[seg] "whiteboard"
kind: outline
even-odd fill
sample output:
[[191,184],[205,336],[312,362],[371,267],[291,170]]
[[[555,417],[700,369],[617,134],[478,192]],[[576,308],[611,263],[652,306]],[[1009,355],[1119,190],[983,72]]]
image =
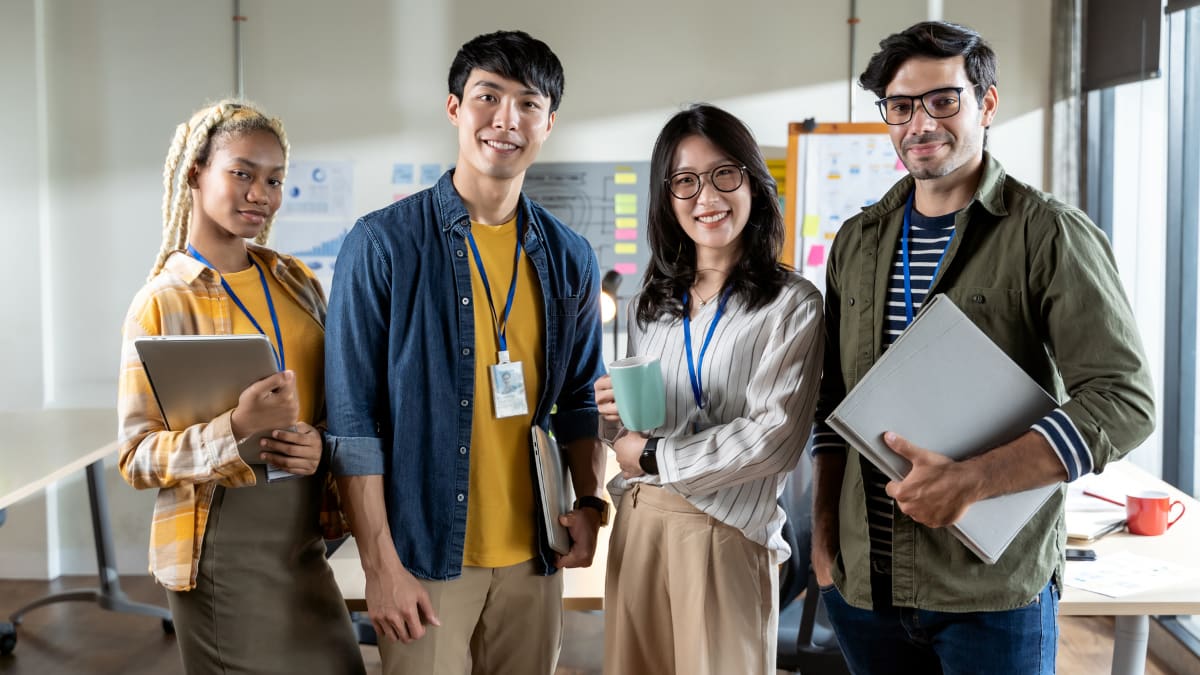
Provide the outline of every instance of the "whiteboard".
[[907,171],[896,154],[885,124],[818,124],[806,131],[801,124],[793,124],[795,133],[789,135],[789,198],[787,220],[793,236],[789,237],[792,246],[791,261],[798,270],[824,293],[826,264],[833,241],[841,226],[865,207],[877,202]]

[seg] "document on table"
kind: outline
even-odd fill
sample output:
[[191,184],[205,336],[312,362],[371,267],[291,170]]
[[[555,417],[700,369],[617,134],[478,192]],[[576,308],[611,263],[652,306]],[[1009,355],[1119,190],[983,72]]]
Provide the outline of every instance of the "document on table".
[[1172,583],[1177,583],[1180,579],[1200,576],[1200,570],[1127,552],[1127,551],[1101,554],[1095,561],[1073,562],[1066,565],[1065,578],[1066,585],[1114,598],[1136,594]]

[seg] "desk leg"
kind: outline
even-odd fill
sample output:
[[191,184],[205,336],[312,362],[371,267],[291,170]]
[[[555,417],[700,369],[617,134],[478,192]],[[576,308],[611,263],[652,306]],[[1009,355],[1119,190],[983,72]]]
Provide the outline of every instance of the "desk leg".
[[111,533],[109,527],[107,504],[103,480],[103,459],[86,466],[86,473],[98,568],[100,588],[58,593],[46,596],[28,604],[14,612],[10,618],[13,624],[19,625],[24,614],[38,607],[63,601],[93,601],[106,610],[159,617],[163,622],[164,631],[171,632],[170,613],[167,608],[130,601],[121,588],[116,570]]
[[1147,652],[1149,625],[1149,617],[1145,615],[1132,615],[1128,616],[1116,616],[1112,667],[1110,672],[1114,675],[1144,675]]

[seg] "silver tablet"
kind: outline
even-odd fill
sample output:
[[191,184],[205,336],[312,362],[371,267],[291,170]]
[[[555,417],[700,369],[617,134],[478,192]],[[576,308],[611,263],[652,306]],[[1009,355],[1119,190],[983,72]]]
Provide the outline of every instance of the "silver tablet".
[[531,431],[531,438],[538,485],[538,493],[543,523],[551,549],[560,554],[566,555],[570,550],[571,541],[567,529],[559,523],[559,517],[572,509],[573,501],[573,490],[564,460],[556,442],[539,426],[533,425]]
[[[179,335],[135,338],[134,344],[169,430],[181,430],[193,424],[209,421],[236,406],[241,392],[252,383],[277,372],[274,353],[268,338],[260,335]],[[244,440],[239,447],[243,460],[261,465],[259,441],[269,430],[264,430]]]

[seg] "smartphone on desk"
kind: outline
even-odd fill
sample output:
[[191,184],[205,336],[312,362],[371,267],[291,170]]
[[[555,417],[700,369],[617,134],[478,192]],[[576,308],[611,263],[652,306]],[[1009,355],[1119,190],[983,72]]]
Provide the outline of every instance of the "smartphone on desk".
[[1096,553],[1093,549],[1066,548],[1066,561],[1096,561]]

